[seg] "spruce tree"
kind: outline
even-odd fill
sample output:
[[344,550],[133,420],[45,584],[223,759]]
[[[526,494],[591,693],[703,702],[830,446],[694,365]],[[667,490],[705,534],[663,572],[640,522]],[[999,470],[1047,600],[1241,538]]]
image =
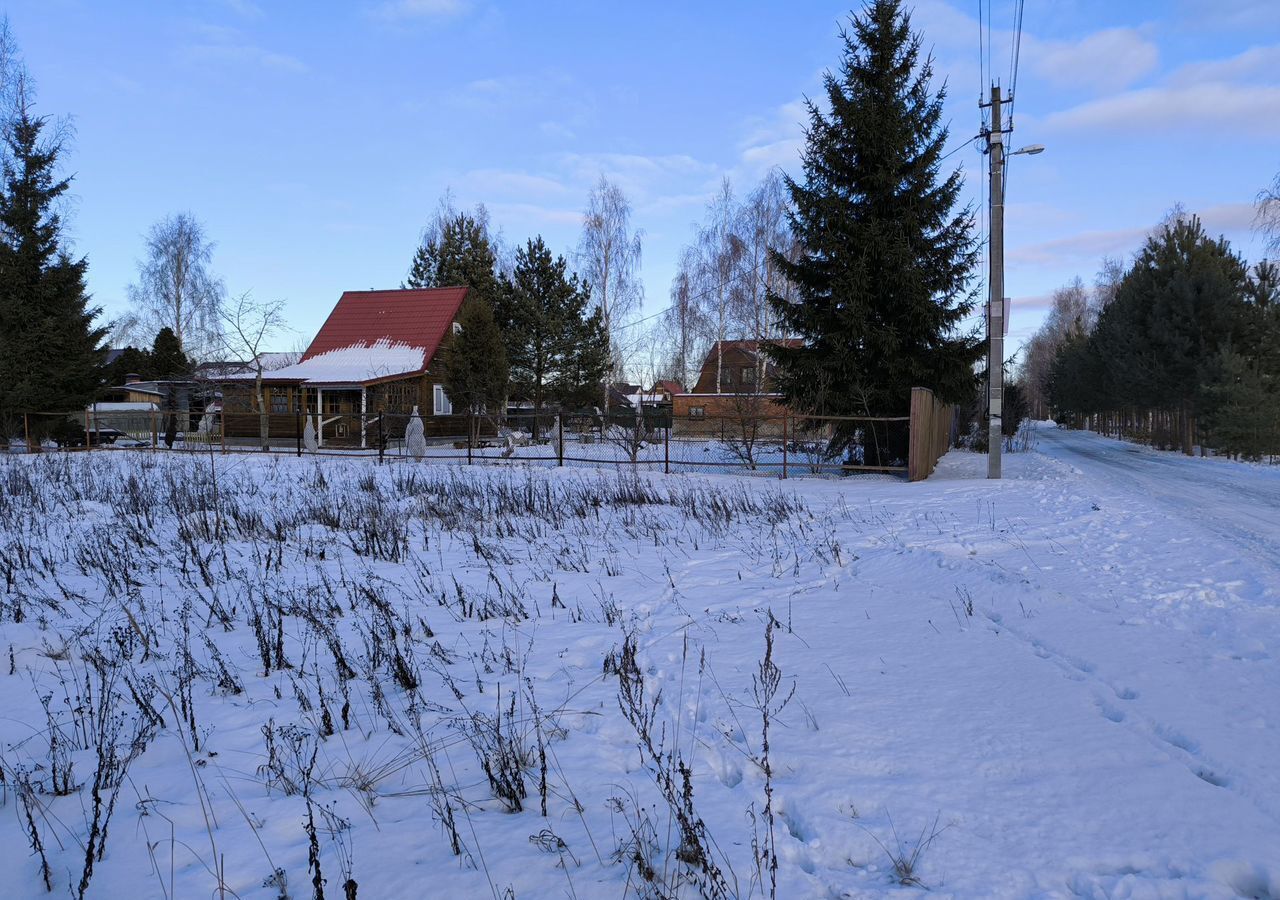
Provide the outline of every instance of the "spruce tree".
[[124,385],[128,376],[133,375],[143,379],[152,378],[151,351],[130,346],[122,349],[116,357],[103,371],[102,381],[105,387],[112,388]]
[[152,378],[164,380],[179,379],[189,376],[192,368],[190,360],[184,353],[180,342],[173,330],[165,326],[156,334],[150,356],[150,372]]
[[47,119],[32,116],[24,102],[6,125],[4,137],[8,150],[3,168],[3,185],[0,191],[0,425],[13,434],[24,411],[69,412],[84,408],[101,386],[103,352],[99,347],[106,330],[93,325],[101,310],[89,306],[85,282],[86,258],[73,259],[61,244],[61,222],[56,210],[57,201],[68,189],[70,178],[57,178],[55,171],[61,147],[58,142],[41,138]]
[[443,353],[444,373],[444,388],[457,414],[469,415],[471,425],[470,437],[474,441],[478,434],[481,415],[499,415],[505,400],[509,372],[503,336],[495,322],[492,310],[488,304],[479,298],[468,297],[459,316],[461,333],[449,337]]
[[[912,386],[930,387],[945,402],[960,402],[970,398],[976,385],[974,365],[983,352],[978,336],[956,331],[975,303],[969,283],[976,256],[970,208],[955,210],[962,182],[958,170],[943,178],[939,171],[947,130],[941,123],[945,87],[932,91],[932,65],[898,0],[874,0],[841,34],[844,45],[840,68],[823,79],[830,112],[809,101],[802,181],[785,179],[791,200],[790,225],[801,251],[795,262],[775,250],[772,262],[796,289],[797,302],[772,293],[769,301],[788,332],[802,339],[802,347],[775,345],[767,348],[778,368],[776,383],[791,408],[816,414],[885,416],[906,414]],[[852,428],[840,431],[834,444],[847,447],[853,437]],[[904,456],[901,446],[879,453],[875,455]]]

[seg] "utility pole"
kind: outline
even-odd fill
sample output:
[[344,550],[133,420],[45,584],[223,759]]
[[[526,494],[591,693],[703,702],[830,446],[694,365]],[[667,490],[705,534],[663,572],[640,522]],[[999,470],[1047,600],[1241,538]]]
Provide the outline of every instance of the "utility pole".
[[988,479],[1001,479],[1003,377],[1004,289],[1003,239],[1004,213],[1003,181],[1005,158],[1001,109],[1003,100],[999,84],[991,88],[991,126],[987,134],[990,170],[989,247],[989,292],[987,318],[988,332],[988,410],[989,414],[988,439]]

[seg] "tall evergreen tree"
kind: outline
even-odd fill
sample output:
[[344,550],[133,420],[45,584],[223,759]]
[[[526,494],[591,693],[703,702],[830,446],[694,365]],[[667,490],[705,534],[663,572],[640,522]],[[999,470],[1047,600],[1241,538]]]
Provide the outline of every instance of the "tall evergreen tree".
[[438,235],[433,235],[416,251],[406,286],[414,288],[465,286],[470,288],[471,295],[492,304],[499,299],[496,253],[486,225],[482,220],[465,213],[453,214],[441,224]]
[[188,376],[192,368],[190,360],[183,351],[181,343],[172,329],[164,326],[156,335],[150,355],[150,377],[158,379],[174,379]]
[[588,314],[579,314],[570,319],[566,335],[571,351],[564,357],[561,367],[551,380],[551,393],[563,408],[572,410],[593,406],[601,401],[601,386],[607,379],[612,370],[611,344],[602,311],[597,307]]
[[93,324],[101,310],[90,306],[85,284],[86,258],[73,259],[61,244],[61,224],[55,203],[68,189],[70,178],[57,178],[55,171],[61,147],[57,141],[41,137],[48,120],[33,116],[24,101],[5,127],[4,139],[7,147],[0,198],[0,423],[12,433],[22,411],[69,411],[85,407],[101,384],[103,353],[99,346],[106,332]]
[[[933,93],[931,63],[898,0],[873,0],[842,34],[843,54],[838,71],[824,77],[830,112],[809,101],[802,181],[785,179],[791,200],[790,225],[802,253],[794,261],[774,251],[773,262],[798,295],[792,300],[772,293],[770,300],[786,331],[802,339],[802,347],[774,345],[768,351],[778,366],[777,385],[792,408],[820,414],[905,414],[913,385],[931,388],[946,402],[967,400],[977,385],[973,366],[983,352],[977,335],[956,333],[975,303],[969,283],[976,256],[970,208],[955,209],[961,187],[959,170],[943,178],[939,172],[947,130],[941,123],[945,86]],[[835,442],[847,446],[854,435],[846,429]],[[893,447],[888,454],[898,456],[905,448]]]
[[505,399],[509,372],[502,333],[495,322],[492,310],[488,304],[479,298],[468,297],[458,318],[462,333],[449,336],[443,355],[444,369],[444,387],[456,414],[470,415],[472,441],[477,437],[481,416],[499,414]]
[[[504,319],[498,323],[505,336],[513,395],[532,402],[536,418],[548,402],[564,403],[566,395],[573,396],[583,384],[581,378],[598,376],[590,389],[596,394],[606,372],[592,365],[591,354],[600,350],[603,322],[598,322],[598,333],[593,341],[586,310],[590,299],[590,289],[569,271],[564,256],[554,257],[539,235],[517,251],[515,264],[510,281],[504,282],[504,302],[499,306]],[[607,370],[608,348],[604,340],[603,361]]]
[[151,351],[130,346],[122,349],[116,357],[103,371],[102,383],[108,388],[121,386],[126,383],[127,376],[134,375],[144,379],[152,378]]

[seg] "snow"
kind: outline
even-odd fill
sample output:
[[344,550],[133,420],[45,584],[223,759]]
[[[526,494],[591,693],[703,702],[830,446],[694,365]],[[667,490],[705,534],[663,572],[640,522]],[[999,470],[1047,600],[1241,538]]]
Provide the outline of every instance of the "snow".
[[[324,353],[295,364],[282,367],[270,372],[269,378],[286,380],[297,379],[317,384],[358,384],[382,378],[418,373],[425,368],[424,348],[382,339],[371,344],[350,346]],[[238,378],[254,378],[251,373]]]
[[[138,454],[24,455],[0,459],[1,650],[13,646],[13,671],[0,698],[0,761],[5,773],[0,861],[21,897],[44,893],[13,785],[22,767],[35,784],[48,779],[50,733],[40,695],[70,736],[92,646],[109,649],[138,629],[124,672],[175,694],[183,603],[189,601],[198,753],[159,691],[150,692],[166,721],[129,769],[87,896],[217,896],[214,859],[223,859],[229,896],[277,897],[263,882],[283,868],[291,896],[310,896],[305,800],[272,773],[262,728],[297,727],[302,757],[316,750],[312,792],[327,894],[340,896],[346,857],[362,897],[447,896],[644,897],[628,822],[651,821],[648,861],[679,897],[699,897],[648,759],[620,709],[616,656],[630,634],[665,745],[690,766],[693,802],[733,896],[765,896],[753,859],[765,803],[760,717],[753,698],[770,617],[785,704],[769,734],[779,898],[908,896],[889,857],[919,850],[912,875],[924,889],[949,897],[1280,897],[1280,551],[1280,470],[1160,454],[1083,433],[1040,428],[1035,451],[1004,456],[1005,480],[985,480],[986,457],[952,451],[927,482],[750,478],[548,468],[518,461],[462,469],[409,460]],[[56,892],[80,880],[94,754],[76,750],[70,796],[34,795]],[[467,736],[512,701],[528,764],[523,812],[504,811]],[[286,668],[264,673],[248,610],[267,597],[281,606]],[[349,729],[338,720],[342,694],[331,650],[301,613],[324,609],[352,665]],[[406,690],[370,639],[390,615],[419,685]],[[540,812],[538,733],[547,757],[548,817]],[[441,811],[451,809],[464,852],[453,855]],[[244,690],[222,689],[212,648]],[[322,702],[336,723],[322,738]],[[224,540],[206,533],[221,515]],[[480,618],[485,604],[510,613]]]
[[148,412],[158,410],[158,405],[153,402],[96,402],[85,409],[91,414],[98,413],[103,414],[108,413],[131,412]]

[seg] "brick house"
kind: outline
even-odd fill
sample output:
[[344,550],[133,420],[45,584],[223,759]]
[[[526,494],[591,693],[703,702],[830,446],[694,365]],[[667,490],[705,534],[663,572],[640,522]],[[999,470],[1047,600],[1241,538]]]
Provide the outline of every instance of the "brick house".
[[[379,412],[389,413],[382,424],[384,437],[402,437],[408,413],[418,405],[428,436],[448,437],[466,434],[466,416],[455,412],[444,389],[440,350],[451,335],[461,330],[457,320],[467,292],[465,287],[359,291],[344,292],[298,363],[263,374],[263,390],[268,407],[271,438],[296,439],[300,413],[321,416],[321,444],[367,446]],[[231,437],[258,437],[259,423],[253,399],[252,371],[230,376],[223,384],[225,433]]]
[[[771,431],[782,429],[780,420],[785,411],[773,386],[774,367],[755,340],[726,340],[713,343],[702,365],[697,381],[690,391],[673,394],[672,403],[677,431],[683,430],[687,433],[714,433],[727,420],[768,420],[766,427]],[[800,346],[800,341],[789,340],[782,342],[789,346]],[[707,425],[699,425],[699,420],[707,420]]]

